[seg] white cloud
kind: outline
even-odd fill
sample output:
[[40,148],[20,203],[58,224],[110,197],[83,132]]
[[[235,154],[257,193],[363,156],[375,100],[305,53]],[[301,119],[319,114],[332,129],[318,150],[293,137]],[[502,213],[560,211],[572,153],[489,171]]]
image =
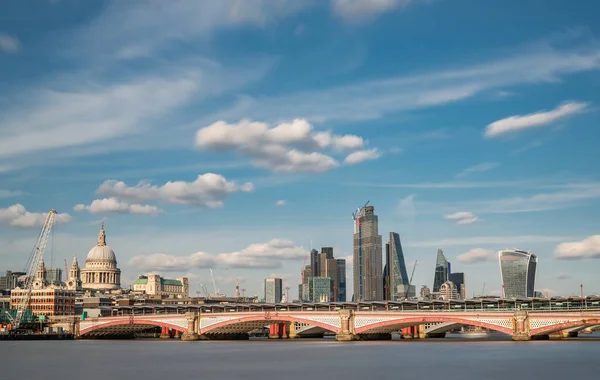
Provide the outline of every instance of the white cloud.
[[365,142],[361,137],[354,135],[336,135],[329,131],[323,131],[315,132],[312,125],[304,119],[296,119],[288,123],[281,123],[271,128],[267,123],[244,120],[234,124],[229,124],[223,121],[218,121],[208,126],[199,129],[196,134],[196,147],[200,149],[207,149],[215,151],[233,151],[240,155],[250,157],[256,166],[267,168],[275,172],[323,172],[339,166],[339,162],[333,157],[322,152],[328,149],[338,152],[363,148]]
[[456,175],[456,178],[463,178],[471,174],[476,173],[485,172],[494,169],[501,165],[498,163],[489,162],[485,162],[465,169]]
[[80,83],[78,89],[68,90],[45,90],[31,94],[29,100],[31,105],[7,115],[4,121],[0,122],[0,132],[5,134],[0,142],[0,157],[8,157],[20,154],[55,148],[62,148],[101,142],[116,137],[140,132],[145,129],[142,123],[165,114],[189,100],[198,91],[198,84],[194,78],[182,76],[171,78],[141,78],[127,83],[99,86],[86,86]]
[[355,151],[349,154],[344,160],[344,164],[352,165],[364,162],[370,160],[378,159],[381,156],[376,147],[372,149]]
[[475,248],[468,251],[457,256],[458,261],[464,264],[471,264],[488,261],[492,261],[497,259],[497,255],[494,251],[481,248]]
[[500,246],[505,247],[511,245],[518,245],[530,243],[555,243],[569,239],[569,237],[561,236],[526,235],[517,235],[515,236],[487,236],[460,238],[452,238],[428,241],[409,242],[405,244],[408,247],[433,247],[456,246],[471,246],[475,245],[492,246]]
[[0,198],[6,198],[18,196],[22,195],[23,193],[19,191],[12,191],[8,190],[0,189]]
[[294,245],[293,242],[286,240],[274,239],[266,243],[260,244],[253,244],[239,251],[214,255],[203,252],[198,252],[188,256],[180,257],[164,254],[139,255],[132,258],[129,262],[131,266],[145,270],[168,271],[176,271],[187,270],[191,268],[213,268],[217,266],[233,268],[265,269],[280,268],[284,261],[302,260],[306,255],[305,248]]
[[105,213],[118,213],[141,214],[148,214],[155,215],[161,212],[161,211],[158,207],[150,205],[134,204],[130,204],[120,201],[112,196],[111,198],[97,199],[93,201],[90,205],[79,204],[73,207],[75,211],[80,211],[87,210],[90,214]]
[[[418,202],[420,213],[428,214],[453,213],[457,208],[466,209],[475,214],[497,214],[518,213],[539,212],[569,208],[579,206],[600,198],[600,183],[594,182],[570,182],[569,178],[558,182],[556,178],[551,181],[540,179],[534,180],[461,183],[444,183],[393,185],[379,184],[383,187],[445,189],[500,187],[508,187],[521,189],[526,195],[503,198],[444,202]],[[541,193],[539,189],[553,189]]]
[[170,181],[161,186],[153,185],[149,182],[140,182],[134,186],[129,186],[122,181],[112,180],[107,180],[97,188],[97,193],[104,194],[129,201],[145,202],[154,200],[172,204],[187,204],[213,208],[222,207],[228,194],[235,192],[250,192],[254,189],[253,184],[249,182],[239,185],[232,181],[229,181],[221,175],[212,173],[206,173],[197,177],[195,181],[191,182],[179,181]]
[[392,113],[455,103],[493,90],[504,89],[523,84],[531,85],[535,84],[560,81],[565,76],[576,73],[594,71],[600,69],[600,49],[597,45],[571,38],[568,49],[560,49],[549,45],[547,41],[529,44],[517,50],[514,54],[490,61],[486,61],[471,65],[448,69],[443,68],[409,76],[391,77],[318,90],[257,97],[245,96],[227,109],[217,111],[215,115],[209,116],[208,120],[222,119],[227,120],[234,120],[246,117],[254,119],[271,120],[287,119],[301,115],[308,120],[323,122],[336,121],[361,121],[381,118]]
[[594,235],[580,241],[560,243],[555,249],[555,256],[559,259],[569,260],[592,259],[600,259],[600,235]]
[[470,212],[456,212],[456,213],[445,215],[445,218],[451,220],[455,220],[458,224],[462,225],[471,224],[480,221],[480,220],[474,213]]
[[163,49],[183,42],[198,45],[212,36],[214,32],[241,26],[265,27],[272,23],[306,7],[309,1],[265,0],[179,0],[166,6],[161,2],[140,3],[125,1],[113,1],[103,8],[96,20],[78,33],[72,45],[79,46],[79,53],[101,58],[112,57],[128,59],[151,56]]
[[556,277],[556,279],[560,280],[569,279],[571,276],[569,274],[561,272],[562,273],[559,273]]
[[287,204],[288,203],[284,200],[279,200],[274,204],[277,206],[283,206]]
[[[27,211],[23,205],[19,204],[15,204],[6,208],[0,209],[0,225],[8,225],[16,227],[41,227],[44,223],[47,217],[48,213],[34,213]],[[54,217],[55,223],[60,224],[69,222],[71,218],[70,214],[58,213]]]
[[513,116],[493,122],[486,127],[485,137],[496,137],[504,134],[516,132],[523,130],[550,124],[562,118],[582,112],[588,105],[588,103],[576,102],[567,102],[550,111],[542,111],[522,116],[520,115]]
[[16,36],[12,36],[5,33],[0,33],[0,52],[13,53],[19,52],[21,45],[19,40]]
[[380,14],[400,8],[405,8],[411,4],[420,0],[409,0],[331,0],[332,11],[338,16],[344,20],[354,22],[367,20]]

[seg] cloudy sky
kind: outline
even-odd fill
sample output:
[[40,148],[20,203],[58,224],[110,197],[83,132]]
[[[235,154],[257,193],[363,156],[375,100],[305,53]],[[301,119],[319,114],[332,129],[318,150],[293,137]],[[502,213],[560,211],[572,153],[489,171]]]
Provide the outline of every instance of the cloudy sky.
[[504,1],[454,0],[202,0],[160,1],[7,0],[0,15],[0,270],[22,270],[49,208],[60,212],[45,263],[61,266],[76,253],[81,263],[96,241],[100,220],[106,222],[107,242],[115,250],[126,286],[141,274],[153,271],[171,277],[189,274],[194,293],[203,283],[211,290],[209,268],[213,269],[220,292],[231,294],[237,277],[247,294],[262,294],[262,278],[280,275],[295,298],[302,263],[310,247],[333,246],[336,257],[350,257],[352,250],[352,212],[369,199],[377,212],[384,241],[391,230],[401,235],[409,272],[417,259],[414,284],[432,286],[436,249],[443,248],[455,271],[465,271],[468,294],[498,293],[501,287],[495,251],[505,248],[529,249],[539,255],[536,288],[559,294],[578,293],[582,283],[586,293],[599,293],[600,237],[600,129],[600,27],[597,22],[600,5],[596,1],[526,0]]

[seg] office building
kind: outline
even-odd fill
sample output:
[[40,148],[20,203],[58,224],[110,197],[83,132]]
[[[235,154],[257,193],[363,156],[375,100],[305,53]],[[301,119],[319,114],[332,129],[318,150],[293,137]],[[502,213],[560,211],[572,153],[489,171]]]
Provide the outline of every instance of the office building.
[[353,299],[358,302],[362,301],[377,300],[383,300],[383,280],[382,239],[378,232],[378,218],[374,211],[374,206],[365,206],[357,211],[354,215],[353,258],[354,265],[353,278],[353,286],[354,294]]
[[422,285],[422,287],[420,291],[420,298],[423,299],[430,299],[431,297],[431,290],[426,285]]
[[324,278],[331,278],[331,295],[330,300],[334,301],[339,289],[338,272],[337,260],[333,256],[333,247],[322,247],[321,252],[319,255],[319,277]]
[[332,294],[333,282],[331,278],[327,277],[310,277],[308,282],[309,286],[309,302],[330,302],[332,299]]
[[458,273],[449,273],[449,281],[450,281],[456,285],[457,291],[460,299],[466,299],[466,292],[465,277],[464,273],[460,272],[456,272]]
[[133,287],[134,292],[150,295],[157,295],[165,297],[180,298],[185,298],[189,297],[189,282],[187,277],[183,277],[175,279],[166,279],[157,274],[141,275],[135,281]]
[[529,252],[518,250],[503,250],[498,252],[503,293],[504,298],[517,298],[534,297],[535,276],[538,259],[536,255]]
[[449,280],[450,264],[447,260],[442,250],[438,248],[437,255],[434,279],[432,292],[435,293],[439,292],[441,285],[445,282]]
[[[33,290],[30,299],[30,304],[28,308],[35,315],[53,316],[58,315],[73,315],[75,312],[75,291],[69,290],[53,285],[42,288]],[[17,308],[27,294],[27,290],[16,287],[11,293],[11,308]]]
[[450,281],[446,281],[440,286],[439,293],[439,299],[446,300],[453,300],[458,299],[458,294],[456,285],[452,282]]
[[282,299],[282,278],[268,278],[264,280],[264,298],[266,303],[280,303]]
[[337,287],[337,291],[334,292],[334,297],[335,301],[340,302],[346,302],[346,294],[347,290],[346,279],[346,259],[336,259],[337,263],[337,279],[338,283]]
[[399,234],[390,231],[389,237],[389,241],[386,245],[385,287],[385,299],[390,300],[395,300],[413,297],[415,297],[415,287],[410,285],[405,263],[404,256],[400,240]]
[[310,262],[311,271],[311,275],[312,277],[316,277],[320,276],[319,259],[319,254],[317,250],[313,249],[312,248],[310,252],[310,256],[311,264]]
[[61,285],[63,283],[62,278],[62,270],[59,268],[54,268],[50,269],[46,269],[46,280],[51,284]]
[[0,290],[11,290],[15,288],[19,285],[19,277],[24,276],[27,274],[24,272],[16,272],[8,271],[7,269],[4,276],[0,276]]

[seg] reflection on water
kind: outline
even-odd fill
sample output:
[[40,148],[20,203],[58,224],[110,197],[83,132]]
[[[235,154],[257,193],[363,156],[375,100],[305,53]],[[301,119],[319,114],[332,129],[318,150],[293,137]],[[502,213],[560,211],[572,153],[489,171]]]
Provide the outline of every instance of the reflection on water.
[[218,342],[214,341],[184,342],[173,340],[144,340],[114,341],[104,340],[0,342],[0,355],[2,359],[1,380],[55,379],[100,380],[113,379],[168,380],[203,379],[304,379],[369,380],[392,379],[440,379],[448,380],[489,379],[515,380],[522,379],[566,380],[597,378],[600,368],[600,335],[596,334],[565,341],[512,342],[504,336],[494,334],[488,339],[469,339],[457,334],[450,334],[447,338],[427,340],[398,340],[378,342],[336,342],[330,339],[281,341],[258,340]]

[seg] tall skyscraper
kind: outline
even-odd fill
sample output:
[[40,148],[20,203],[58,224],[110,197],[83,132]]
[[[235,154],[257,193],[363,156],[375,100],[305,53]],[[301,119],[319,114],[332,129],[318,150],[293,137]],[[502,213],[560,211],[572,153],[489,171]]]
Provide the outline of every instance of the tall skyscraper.
[[337,289],[334,296],[337,302],[346,302],[346,259],[336,259],[337,263],[337,272],[338,270],[337,276],[338,284]]
[[319,254],[317,250],[313,249],[311,249],[310,254],[310,258],[311,262],[310,264],[312,277],[316,277],[320,276],[319,259]]
[[319,276],[323,278],[331,278],[331,295],[330,300],[334,302],[339,286],[338,273],[337,260],[333,258],[333,247],[322,247],[321,253],[319,255],[319,267],[320,271]]
[[437,255],[433,287],[432,292],[436,293],[440,291],[440,286],[449,279],[450,268],[450,264],[447,260],[442,250],[438,248]]
[[466,295],[465,275],[461,272],[456,272],[458,273],[449,273],[449,280],[453,283],[455,284],[459,298],[463,299],[467,298]]
[[266,303],[280,303],[282,299],[282,278],[268,278],[264,280],[264,297]]
[[354,301],[383,300],[383,281],[382,242],[381,235],[378,234],[378,217],[375,215],[373,206],[366,206],[356,212],[354,217],[353,255],[354,265],[353,277],[354,285]]
[[385,299],[395,300],[415,296],[415,287],[410,285],[405,263],[404,256],[400,240],[399,234],[394,232],[390,232],[389,237],[389,241],[386,245],[386,252],[385,281],[387,289],[385,289],[387,292]]
[[498,252],[501,274],[501,278],[504,298],[517,298],[534,297],[535,276],[538,259],[536,255],[529,252],[518,250],[504,250]]

